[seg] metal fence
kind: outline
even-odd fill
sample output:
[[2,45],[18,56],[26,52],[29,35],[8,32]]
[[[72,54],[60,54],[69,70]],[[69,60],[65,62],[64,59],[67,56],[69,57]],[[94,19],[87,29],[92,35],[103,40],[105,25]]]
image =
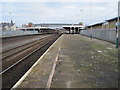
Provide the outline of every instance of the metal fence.
[[[93,31],[89,30],[83,30],[79,33],[82,35],[85,35],[90,37],[92,32],[93,39],[94,38],[96,38],[104,40],[111,42],[116,43],[116,30],[114,29],[112,30],[91,30]],[[119,32],[119,45],[120,43],[120,30]]]
[[1,32],[0,37],[12,36],[23,35],[38,34],[38,31],[18,31],[11,30],[7,31],[1,31],[0,34]]

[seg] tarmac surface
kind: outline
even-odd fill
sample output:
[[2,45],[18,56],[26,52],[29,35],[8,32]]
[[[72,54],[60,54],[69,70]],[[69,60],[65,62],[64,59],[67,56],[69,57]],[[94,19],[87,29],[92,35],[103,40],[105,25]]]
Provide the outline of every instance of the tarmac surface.
[[44,54],[33,66],[16,84],[13,88],[117,88],[118,86],[118,51],[115,47],[115,44],[110,43],[108,42],[95,39],[91,39],[87,37],[79,35],[77,35],[63,34]]

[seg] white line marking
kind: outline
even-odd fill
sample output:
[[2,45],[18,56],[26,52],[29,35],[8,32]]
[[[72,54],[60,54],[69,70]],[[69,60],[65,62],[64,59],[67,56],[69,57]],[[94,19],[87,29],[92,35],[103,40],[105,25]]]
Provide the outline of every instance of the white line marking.
[[[49,77],[48,81],[46,85],[46,89],[44,90],[50,90],[51,84],[55,70],[57,61],[58,61],[59,53],[61,49],[61,45],[62,41],[63,38],[62,37],[60,44],[56,57],[54,62],[53,67],[49,76]],[[63,36],[64,36],[64,35],[63,34]]]
[[57,61],[58,61],[59,53],[59,52],[61,48],[59,46],[59,49],[56,56],[53,66],[53,67],[49,76],[48,83],[47,81],[46,88],[48,90],[50,88],[52,80],[55,70]]

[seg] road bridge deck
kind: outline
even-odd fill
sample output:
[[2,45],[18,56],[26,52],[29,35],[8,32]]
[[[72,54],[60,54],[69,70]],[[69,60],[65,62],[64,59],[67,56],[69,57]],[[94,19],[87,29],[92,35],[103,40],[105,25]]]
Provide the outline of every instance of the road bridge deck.
[[72,35],[68,34],[66,35],[64,34],[47,50],[44,54],[33,66],[16,84],[13,88],[60,88],[117,88],[118,86],[118,51],[119,50],[115,49],[115,45],[111,43],[95,39],[91,39],[87,37],[79,35]]

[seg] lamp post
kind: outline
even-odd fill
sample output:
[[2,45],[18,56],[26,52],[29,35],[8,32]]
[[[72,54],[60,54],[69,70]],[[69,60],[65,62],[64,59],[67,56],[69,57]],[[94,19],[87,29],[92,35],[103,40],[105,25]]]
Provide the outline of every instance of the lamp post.
[[[84,10],[80,9],[81,15],[82,20],[81,18],[82,25],[83,23],[83,11]],[[79,28],[78,26],[78,31],[80,34]]]
[[[12,22],[11,13],[13,12],[9,12],[9,14]],[[9,29],[11,30],[11,26]]]
[[83,21],[83,10],[81,8],[80,13],[81,11],[81,17],[82,19],[81,20]]
[[118,22],[117,26],[116,39],[116,48],[120,47],[119,46],[119,36],[120,24],[120,19],[119,21],[120,14],[119,16],[120,10],[120,4],[119,6],[120,2],[119,0],[118,2],[118,13],[117,24]]
[[92,0],[91,1],[91,34],[90,38],[92,39],[93,35],[92,28]]
[[11,13],[13,12],[9,12],[10,17],[11,19]]

